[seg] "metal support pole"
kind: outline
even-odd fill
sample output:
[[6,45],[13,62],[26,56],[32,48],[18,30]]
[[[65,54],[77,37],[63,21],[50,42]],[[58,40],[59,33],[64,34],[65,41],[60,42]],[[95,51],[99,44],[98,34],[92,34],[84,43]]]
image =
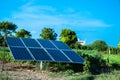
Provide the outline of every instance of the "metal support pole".
[[43,61],[40,61],[40,70],[44,69],[43,68]]

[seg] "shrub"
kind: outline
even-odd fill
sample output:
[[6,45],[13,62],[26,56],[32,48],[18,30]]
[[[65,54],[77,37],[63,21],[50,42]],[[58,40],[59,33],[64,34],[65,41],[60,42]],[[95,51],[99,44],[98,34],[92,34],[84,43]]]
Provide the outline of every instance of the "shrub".
[[13,61],[12,56],[9,52],[5,52],[5,53],[2,51],[0,51],[0,60],[3,60],[8,62]]
[[90,69],[90,62],[89,62],[87,57],[86,56],[83,68],[84,72],[84,73],[88,73]]
[[65,74],[70,75],[74,74],[74,71],[70,69],[69,69],[65,71]]

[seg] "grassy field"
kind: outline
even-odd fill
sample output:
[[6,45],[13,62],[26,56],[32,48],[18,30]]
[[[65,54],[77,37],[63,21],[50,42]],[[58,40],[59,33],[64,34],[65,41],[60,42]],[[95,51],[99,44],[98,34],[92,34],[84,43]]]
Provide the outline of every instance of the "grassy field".
[[103,54],[105,55],[102,55],[102,58],[107,60],[108,59],[110,64],[112,65],[116,65],[120,66],[120,55],[110,54],[111,55],[107,54]]
[[[52,72],[50,76],[49,74],[49,77],[56,77],[56,79],[58,75],[59,76],[64,76],[64,79],[62,80],[120,80],[120,69],[113,69],[113,70],[106,72],[108,71],[104,71],[99,74],[95,75],[93,73],[92,75],[90,71],[89,73],[77,72],[77,73],[72,70],[66,70],[55,73],[56,72]],[[120,55],[112,54],[100,54],[98,51],[94,50],[74,50],[81,55],[86,54],[86,55],[90,55],[92,57],[97,57],[95,56],[99,54],[101,55],[101,59],[108,61],[109,59],[109,61],[108,65],[113,67],[117,67],[116,66],[120,68]],[[5,56],[4,53],[3,48],[1,48],[0,51],[0,60],[3,60],[3,56],[4,56],[4,60],[8,61],[9,63],[12,59],[13,60],[11,55],[8,49],[6,47]],[[12,80],[10,77],[9,79],[6,75],[5,77],[0,74],[0,80]],[[53,76],[54,75],[56,75],[57,73],[57,76]]]
[[120,71],[113,70],[112,72],[108,73],[104,73],[97,75],[93,75],[88,73],[84,74],[77,75],[71,76],[71,78],[66,79],[69,80],[120,80]]
[[74,50],[81,55],[85,54],[90,56],[95,57],[97,55],[101,55],[101,59],[106,60],[104,61],[108,61],[108,64],[112,66],[113,65],[119,66],[120,68],[120,54],[100,54],[98,51],[94,50]]

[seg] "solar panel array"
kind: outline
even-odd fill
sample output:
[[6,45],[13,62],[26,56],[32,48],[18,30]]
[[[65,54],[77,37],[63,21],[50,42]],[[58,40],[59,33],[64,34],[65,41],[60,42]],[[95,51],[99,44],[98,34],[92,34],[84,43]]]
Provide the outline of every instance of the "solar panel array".
[[64,43],[59,41],[47,40],[36,39],[26,38],[14,38],[8,37],[6,38],[8,46],[9,47],[14,59],[17,60],[27,60],[44,61],[57,62],[61,62],[76,63],[83,63],[84,61],[84,60],[81,56],[76,53],[71,49]]

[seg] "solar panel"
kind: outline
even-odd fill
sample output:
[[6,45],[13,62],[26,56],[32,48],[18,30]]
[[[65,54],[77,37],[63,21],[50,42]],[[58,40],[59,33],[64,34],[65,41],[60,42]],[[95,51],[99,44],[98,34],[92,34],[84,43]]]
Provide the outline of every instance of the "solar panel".
[[30,54],[27,50],[26,48],[16,47],[10,47],[12,54],[15,60],[34,60]]
[[55,50],[47,49],[47,50],[51,56],[55,59],[56,62],[70,62],[70,60],[59,50]]
[[8,47],[9,47],[15,60],[28,60],[43,61],[58,62],[62,62],[77,63],[83,63],[84,61],[85,60],[71,49],[64,43],[59,41],[47,40],[34,39],[28,38],[7,38]]
[[26,38],[22,38],[22,39],[24,43],[27,47],[40,47],[38,48],[42,47],[37,43],[35,39],[32,39],[28,38],[30,39]]
[[54,45],[55,43],[55,46],[59,49],[70,49],[71,50],[66,44],[60,41],[53,41],[52,41]]
[[45,48],[55,48],[56,50],[56,47],[48,40],[42,40],[38,39],[38,42]]
[[36,60],[40,61],[41,60],[48,61],[52,61],[52,60],[48,54],[42,49],[34,48],[29,48],[30,51],[35,58]]
[[11,38],[7,37],[6,39],[9,46],[19,46],[24,47],[23,43],[21,42],[20,38]]
[[81,57],[73,51],[69,50],[71,51],[66,50],[62,50],[65,54],[66,55],[74,62],[72,63],[83,63],[84,61],[82,57]]

